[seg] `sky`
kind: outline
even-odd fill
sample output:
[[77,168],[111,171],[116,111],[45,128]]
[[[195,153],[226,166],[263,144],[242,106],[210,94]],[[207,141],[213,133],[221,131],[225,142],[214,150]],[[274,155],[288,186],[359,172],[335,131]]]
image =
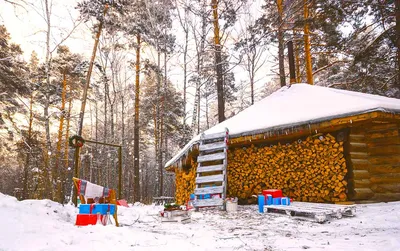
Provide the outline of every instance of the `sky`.
[[[24,5],[24,8],[18,7],[0,0],[0,24],[5,25],[11,36],[11,41],[17,44],[20,44],[23,51],[25,60],[28,61],[34,49],[43,63],[45,55],[46,23],[43,17],[42,8],[41,4],[42,0],[30,1],[36,4],[33,6]],[[61,39],[71,32],[74,26],[74,20],[78,19],[79,13],[75,8],[79,0],[53,0],[52,14],[51,19],[52,28],[51,49],[60,43]],[[81,23],[67,40],[63,44],[68,46],[72,52],[83,54],[86,58],[90,57],[93,48],[94,40],[89,28],[93,21],[86,23]],[[183,88],[183,55],[176,54],[169,60],[168,71],[168,77],[174,85],[180,92]],[[255,90],[259,91],[266,87],[264,85],[269,79],[271,64],[266,61],[265,65],[259,71],[255,78],[257,80]],[[236,83],[239,86],[242,82],[248,84],[248,75],[242,67],[237,66],[231,70],[235,73]],[[252,5],[250,11],[253,19],[258,17],[262,12],[261,5],[263,0],[249,1]],[[229,43],[233,43],[238,37],[242,27],[246,27],[246,23],[241,22],[235,26],[230,38]],[[187,113],[191,113],[194,100],[194,88],[188,88],[188,100]],[[180,34],[179,20],[175,20],[173,26],[174,34],[176,34],[178,42],[183,43],[183,34]],[[156,61],[156,54],[153,50],[146,49],[142,56],[150,59]],[[271,60],[271,53],[266,53],[267,60]],[[194,52],[193,41],[190,50]],[[195,60],[192,54],[191,60]],[[209,36],[213,35],[211,30]],[[132,52],[130,57],[134,57]],[[191,119],[187,120],[190,124]]]
[[[11,36],[12,43],[20,44],[24,54],[24,58],[28,60],[33,50],[37,51],[39,58],[43,59],[45,54],[45,42],[46,36],[45,32],[46,27],[46,23],[42,16],[40,1],[36,1],[35,6],[16,7],[1,0],[0,5],[0,24],[5,25]],[[74,0],[64,1],[54,0],[53,4],[51,21],[53,34],[51,40],[52,48],[62,40],[59,39],[72,31],[73,23],[77,18],[79,13],[74,7],[78,1]],[[70,47],[71,51],[82,53],[89,56],[93,43],[87,41],[92,41],[91,35],[84,22],[74,32],[70,39],[67,39],[64,44]]]

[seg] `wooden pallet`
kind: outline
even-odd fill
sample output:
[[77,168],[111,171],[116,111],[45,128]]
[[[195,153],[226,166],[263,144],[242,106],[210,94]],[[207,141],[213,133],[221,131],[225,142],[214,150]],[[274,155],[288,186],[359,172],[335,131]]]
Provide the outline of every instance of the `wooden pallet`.
[[160,221],[163,222],[172,222],[183,223],[187,223],[191,221],[191,218],[189,217],[185,217],[179,216],[177,217],[170,217],[172,218],[161,217]]
[[153,203],[156,205],[163,205],[169,203],[173,203],[175,202],[175,198],[173,197],[162,196],[160,197],[153,197]]
[[178,210],[174,211],[164,211],[164,212],[163,216],[160,216],[160,222],[174,222],[183,223],[190,222],[191,219],[188,211],[181,210]]
[[291,216],[300,216],[312,218],[317,222],[322,223],[332,218],[336,218],[340,219],[344,216],[349,217],[355,216],[356,212],[356,208],[355,205],[347,205],[327,204],[319,203],[297,202],[293,202],[290,206],[278,205],[268,205],[264,206],[264,212],[271,213],[285,213]]

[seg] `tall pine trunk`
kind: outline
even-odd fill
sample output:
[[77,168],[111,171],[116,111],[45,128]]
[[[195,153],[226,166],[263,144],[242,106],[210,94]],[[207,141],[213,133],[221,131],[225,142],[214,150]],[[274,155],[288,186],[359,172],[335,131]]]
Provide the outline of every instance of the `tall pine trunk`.
[[308,0],[304,0],[304,35],[305,57],[306,67],[307,83],[312,85],[314,84],[313,79],[312,67],[311,50],[310,40],[309,21],[309,5]]
[[[45,8],[45,13],[47,27],[46,34],[46,46],[45,67],[46,83],[44,109],[45,130],[46,136],[46,147],[44,155],[44,167],[46,170],[45,172],[47,176],[45,179],[45,182],[51,182],[50,172],[49,167],[50,169],[50,161],[51,147],[50,124],[49,108],[50,104],[50,47],[50,43],[51,21],[50,17],[51,15],[51,10],[49,9],[49,5],[48,0],[44,0]],[[45,191],[45,194],[47,194],[48,198],[51,198],[53,189],[49,191]],[[52,184],[46,184],[47,190]]]
[[212,0],[213,23],[214,27],[214,39],[215,59],[215,63],[216,79],[217,77],[216,84],[217,93],[218,107],[218,121],[222,123],[225,119],[225,113],[224,92],[223,73],[222,64],[221,47],[220,38],[218,10],[218,0]]
[[278,53],[279,69],[280,83],[281,87],[287,86],[286,85],[285,75],[284,56],[284,39],[283,18],[283,5],[282,0],[277,0],[278,14]]
[[295,30],[293,30],[294,40],[295,49],[294,47],[295,54],[295,58],[296,70],[296,81],[297,83],[301,83],[301,79],[300,64],[300,58],[299,43],[296,38],[297,38],[296,34],[297,34]]
[[65,111],[66,89],[67,83],[66,78],[66,74],[67,73],[63,72],[63,85],[62,90],[61,105],[61,109],[60,107],[61,114],[59,123],[58,138],[55,156],[55,167],[53,172],[55,177],[53,182],[56,182],[57,186],[56,200],[60,203],[64,203],[64,196],[62,193],[62,183],[65,182],[63,168],[59,168],[60,166],[60,157],[62,142],[63,128],[65,115]]
[[[64,157],[64,169],[66,170],[70,170],[69,167],[69,146],[67,142],[69,141],[69,136],[70,122],[72,106],[72,91],[70,87],[69,93],[68,110],[68,111],[66,114],[66,127],[65,140]],[[65,182],[62,188],[62,194],[64,194],[65,195],[67,190],[66,189],[67,184]]]
[[[203,66],[203,56],[205,48],[206,32],[206,24],[207,26],[206,14],[202,12],[202,24],[200,42],[199,48],[197,50],[197,68],[198,78],[196,79],[195,92],[195,98],[193,107],[192,118],[192,123],[191,128],[194,135],[195,135],[199,134],[200,108],[199,110],[200,105],[200,101],[201,97],[200,98],[201,78],[201,73]],[[205,4],[203,1],[203,7],[205,10]],[[194,33],[195,35],[195,30]]]
[[157,77],[157,86],[156,91],[157,93],[156,104],[155,131],[155,142],[156,160],[157,178],[158,182],[156,184],[156,192],[158,196],[161,196],[160,174],[161,172],[161,148],[162,144],[161,131],[161,120],[162,122],[161,115],[161,80],[161,50],[158,45],[157,47],[157,70],[158,68]]
[[[98,45],[103,25],[103,21],[100,21],[97,33],[96,34],[95,41],[87,74],[86,79],[86,85],[85,85],[83,94],[81,102],[81,108],[79,116],[79,122],[77,134],[82,137],[83,123],[86,103],[87,101],[87,95],[90,84],[91,75],[93,68],[97,50]],[[80,163],[79,162],[80,149],[78,146],[76,149],[75,147],[74,162],[74,169],[75,167],[74,173],[75,177],[79,178],[79,167]],[[73,199],[74,204],[77,205],[77,193],[76,188],[74,188]],[[104,8],[103,15],[104,16],[105,16],[107,12],[109,7],[107,3]]]
[[395,0],[395,7],[396,25],[396,38],[397,56],[397,86],[399,93],[400,91],[400,0]]
[[30,158],[32,154],[32,136],[33,116],[33,91],[30,96],[29,117],[28,134],[26,140],[26,142],[28,146],[28,150],[26,154],[26,159],[23,172],[24,177],[23,182],[23,188],[22,199],[24,199],[24,200],[29,198],[29,190],[28,182],[30,167]]
[[140,34],[137,34],[136,37],[137,41],[136,56],[136,64],[135,66],[136,70],[135,89],[135,109],[134,132],[134,200],[135,202],[140,200],[140,188],[139,165],[139,100],[140,94],[139,90],[140,86],[139,87],[140,81],[140,48],[141,38]]

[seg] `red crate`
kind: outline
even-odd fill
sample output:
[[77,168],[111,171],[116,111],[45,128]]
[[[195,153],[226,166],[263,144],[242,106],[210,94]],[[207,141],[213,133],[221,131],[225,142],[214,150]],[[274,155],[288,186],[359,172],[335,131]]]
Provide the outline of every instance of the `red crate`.
[[[79,226],[96,225],[98,217],[97,214],[78,214],[76,220],[76,225]],[[102,220],[103,216],[102,215],[98,215],[100,216],[100,220]]]
[[268,194],[272,195],[273,198],[278,198],[283,197],[282,190],[280,189],[266,189],[268,190],[263,190],[262,193],[266,198],[267,193]]

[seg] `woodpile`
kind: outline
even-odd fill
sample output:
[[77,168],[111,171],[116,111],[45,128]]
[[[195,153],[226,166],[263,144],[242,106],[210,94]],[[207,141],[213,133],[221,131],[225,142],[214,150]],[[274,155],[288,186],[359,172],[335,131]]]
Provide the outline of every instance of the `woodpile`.
[[175,177],[176,187],[176,194],[175,192],[176,199],[176,203],[183,205],[189,200],[190,196],[190,194],[194,193],[195,186],[195,182],[197,166],[197,162],[195,162],[192,158],[191,163],[189,170],[181,169],[176,168],[175,171],[176,179]]
[[253,146],[233,149],[229,151],[228,158],[228,196],[237,197],[240,199],[249,199],[254,195],[261,193],[263,189],[282,189],[284,194],[298,201],[323,202],[328,202],[347,201],[346,191],[347,183],[345,179],[347,171],[344,155],[343,142],[337,142],[335,138],[331,134],[309,137],[303,141],[299,140],[291,143],[259,147]]

